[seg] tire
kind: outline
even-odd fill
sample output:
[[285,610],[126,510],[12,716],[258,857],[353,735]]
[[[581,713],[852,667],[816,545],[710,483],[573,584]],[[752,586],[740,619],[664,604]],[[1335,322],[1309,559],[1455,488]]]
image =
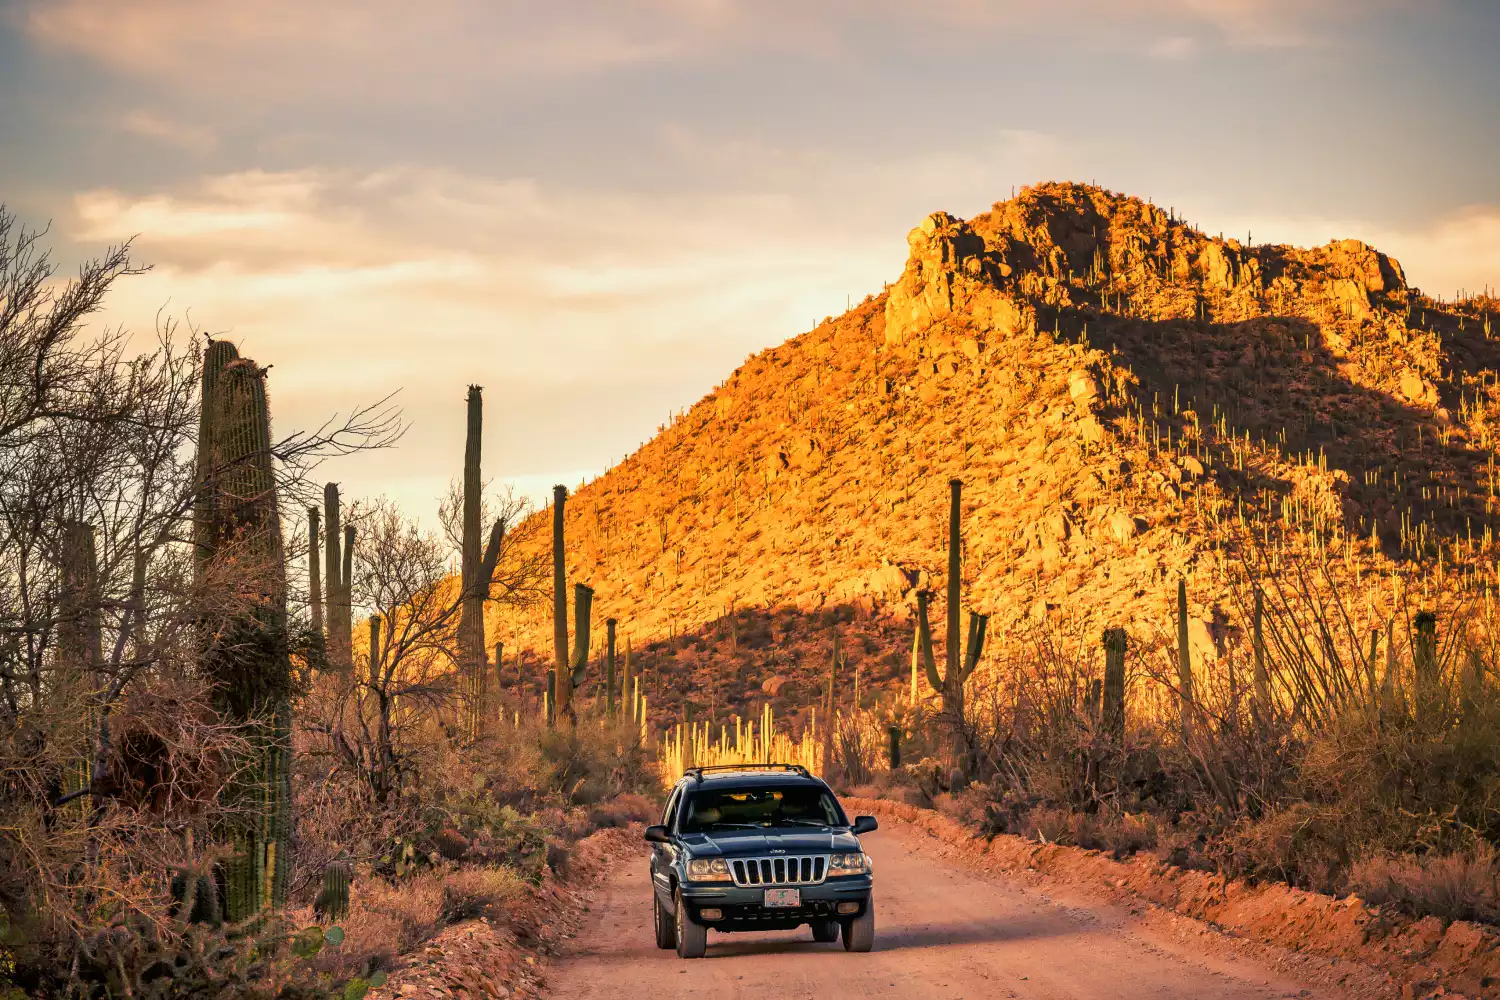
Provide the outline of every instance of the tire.
[[868,952],[873,949],[875,926],[873,894],[866,904],[864,913],[854,919],[842,922],[842,935],[845,950],[851,952]]
[[706,950],[707,927],[694,922],[688,915],[687,905],[679,890],[675,897],[675,908],[674,925],[677,955],[682,959],[694,959],[704,957]]
[[826,919],[822,920],[815,920],[810,922],[814,941],[824,943],[829,943],[838,940],[840,936],[840,923],[835,919]]
[[657,947],[661,949],[673,949],[676,944],[675,929],[673,921],[664,911],[659,897],[653,887],[653,905],[656,942]]

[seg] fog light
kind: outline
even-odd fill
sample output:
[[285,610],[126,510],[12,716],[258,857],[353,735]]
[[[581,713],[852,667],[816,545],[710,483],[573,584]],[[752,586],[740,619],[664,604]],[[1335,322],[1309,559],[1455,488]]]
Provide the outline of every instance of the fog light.
[[701,908],[699,912],[700,919],[707,921],[714,921],[722,918],[722,911],[718,908]]
[[837,906],[837,912],[841,914],[853,914],[857,912],[860,905],[856,902],[848,901],[846,902],[839,902]]

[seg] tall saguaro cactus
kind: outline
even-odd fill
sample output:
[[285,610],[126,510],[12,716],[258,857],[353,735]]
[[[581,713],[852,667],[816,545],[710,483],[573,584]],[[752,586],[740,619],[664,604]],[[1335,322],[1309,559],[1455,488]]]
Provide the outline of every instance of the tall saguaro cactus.
[[224,795],[233,809],[223,831],[235,850],[223,864],[226,918],[235,922],[283,902],[290,863],[291,796],[290,791],[291,666],[287,643],[287,616],[284,556],[269,435],[269,416],[263,370],[248,359],[237,359],[214,343],[205,353],[203,412],[198,466],[201,476],[195,531],[202,577],[223,590],[219,616],[207,624],[203,654],[205,673],[215,680],[215,695],[221,712],[244,726],[249,750]]
[[1424,722],[1432,717],[1440,697],[1437,628],[1436,614],[1430,611],[1421,611],[1414,617],[1412,643],[1413,679],[1416,717],[1419,722]]
[[309,594],[311,610],[311,626],[315,634],[322,634],[324,627],[324,612],[320,560],[320,511],[316,505],[307,507],[309,534],[308,560],[309,570]]
[[341,524],[340,496],[337,484],[329,482],[324,487],[324,545],[326,586],[327,649],[330,662],[338,668],[350,669],[352,665],[351,641],[352,633],[352,553],[355,527]]
[[1191,740],[1193,732],[1194,696],[1185,579],[1180,579],[1178,587],[1177,610],[1178,689],[1181,733],[1185,743]]
[[1127,646],[1126,630],[1119,628],[1110,628],[1105,631],[1103,638],[1105,653],[1105,667],[1103,680],[1100,718],[1102,735],[1109,746],[1116,749],[1122,747],[1125,727],[1125,657]]
[[617,620],[612,617],[606,619],[606,653],[605,674],[606,704],[605,709],[607,717],[613,719],[616,713],[616,634]]
[[487,684],[488,668],[483,614],[503,541],[505,526],[502,518],[493,526],[486,546],[481,553],[480,538],[482,481],[480,467],[482,431],[482,388],[471,384],[468,389],[462,504],[461,578],[462,591],[458,637],[460,668],[465,692],[463,726],[466,739],[472,742],[482,737],[487,718]]
[[964,706],[964,685],[976,668],[981,657],[987,629],[988,615],[970,612],[966,642],[960,647],[961,557],[962,540],[961,525],[961,480],[950,480],[950,511],[946,622],[947,642],[944,674],[938,673],[932,645],[928,611],[930,596],[926,591],[918,591],[918,641],[928,681],[941,695],[946,724],[951,728],[956,752],[963,752]]

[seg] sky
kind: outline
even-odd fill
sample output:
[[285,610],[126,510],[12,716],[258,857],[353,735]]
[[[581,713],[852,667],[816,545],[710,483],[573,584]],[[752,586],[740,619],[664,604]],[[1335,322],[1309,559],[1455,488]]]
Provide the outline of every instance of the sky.
[[1208,231],[1307,245],[1356,236],[1399,258],[1411,282],[1436,295],[1500,283],[1500,4],[1490,0],[494,0],[0,0],[0,203],[48,234],[63,272],[125,238],[150,272],[122,281],[97,320],[148,337],[160,314],[229,340],[266,365],[277,432],[319,426],[330,415],[395,393],[411,427],[396,449],[341,459],[324,470],[351,497],[387,496],[431,524],[438,497],[461,472],[466,385],[485,387],[484,475],[536,498],[604,471],[720,382],[750,354],[799,334],[899,276],[909,229],[934,210],[970,217],[1024,185],[1052,178],[1091,181],[1167,205]]

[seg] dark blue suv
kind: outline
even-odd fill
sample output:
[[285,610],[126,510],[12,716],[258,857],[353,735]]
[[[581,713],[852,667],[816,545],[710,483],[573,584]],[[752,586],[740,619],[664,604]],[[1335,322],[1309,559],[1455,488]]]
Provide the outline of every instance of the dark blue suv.
[[846,951],[868,952],[874,944],[874,918],[871,864],[857,837],[878,828],[875,816],[859,816],[851,823],[828,786],[798,765],[728,765],[689,769],[670,793],[661,824],[647,827],[644,838],[653,845],[651,862],[656,940],[661,949],[675,948],[681,958],[699,958],[705,954],[708,928],[730,931],[791,929],[808,923],[816,941],[831,942],[842,937]]

